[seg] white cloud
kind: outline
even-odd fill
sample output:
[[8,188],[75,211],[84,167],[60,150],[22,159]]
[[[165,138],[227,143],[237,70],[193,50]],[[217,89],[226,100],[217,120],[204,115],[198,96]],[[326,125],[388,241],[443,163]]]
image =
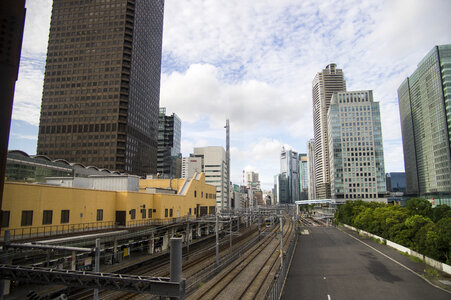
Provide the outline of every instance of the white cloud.
[[[233,179],[239,182],[242,170],[247,166],[255,167],[261,174],[262,181],[272,185],[272,175],[279,171],[279,155],[282,144],[290,144],[300,152],[304,152],[307,140],[313,136],[312,124],[311,83],[315,74],[333,61],[344,71],[349,90],[373,89],[376,102],[380,101],[387,171],[401,171],[402,146],[396,90],[406,76],[410,75],[424,55],[436,44],[450,43],[449,33],[451,4],[450,0],[368,0],[301,1],[295,0],[216,1],[190,0],[166,0],[165,5],[163,52],[163,71],[161,85],[161,105],[178,114],[182,120],[182,152],[191,153],[193,147],[225,144],[224,120],[229,117],[231,124]],[[20,74],[17,84],[13,118],[37,125],[42,91],[43,68],[47,43],[51,0],[28,1]]]

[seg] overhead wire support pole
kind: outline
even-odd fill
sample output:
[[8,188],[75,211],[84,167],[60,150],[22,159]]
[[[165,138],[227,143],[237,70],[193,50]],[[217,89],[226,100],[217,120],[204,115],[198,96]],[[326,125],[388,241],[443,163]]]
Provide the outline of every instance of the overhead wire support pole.
[[232,239],[233,235],[232,226],[232,216],[229,217],[230,223],[230,256],[232,253]]
[[[100,272],[100,239],[98,238],[96,239],[95,256],[95,272],[98,273]],[[98,300],[99,290],[100,289],[96,288],[94,290],[94,300]]]
[[220,266],[219,265],[219,236],[218,231],[219,227],[218,222],[218,214],[216,214],[215,232],[216,234],[216,267]]

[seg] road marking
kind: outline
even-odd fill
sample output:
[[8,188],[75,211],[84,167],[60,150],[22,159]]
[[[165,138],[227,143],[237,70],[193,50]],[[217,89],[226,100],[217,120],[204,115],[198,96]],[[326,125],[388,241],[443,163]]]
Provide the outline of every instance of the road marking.
[[406,266],[396,260],[392,258],[375,248],[359,239],[348,233],[338,228],[337,229],[344,233],[363,244],[392,261],[424,280],[431,285],[439,289],[448,293],[451,293],[451,292],[434,284],[420,274],[418,273]]
[[326,279],[326,277],[323,277],[323,279]]
[[328,296],[328,300],[331,300],[331,298],[329,294],[326,296]]

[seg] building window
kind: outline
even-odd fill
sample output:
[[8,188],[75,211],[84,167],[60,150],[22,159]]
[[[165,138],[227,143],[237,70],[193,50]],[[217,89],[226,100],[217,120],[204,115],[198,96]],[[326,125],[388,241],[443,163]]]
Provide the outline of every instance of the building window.
[[188,215],[191,215],[192,209],[190,207],[189,210]]
[[2,222],[1,226],[2,228],[9,227],[10,213],[10,211],[4,211],[0,212],[2,213]]
[[197,195],[197,191],[194,191],[194,196],[196,199]]
[[168,217],[168,209],[165,209],[165,217]]
[[61,210],[61,223],[69,223],[69,215],[70,211],[68,210]]
[[33,211],[31,210],[25,210],[27,211],[22,211],[21,227],[22,226],[30,226],[32,225],[33,215]]
[[141,209],[142,217],[142,219],[145,219],[146,217],[146,209]]
[[173,215],[173,209],[171,207],[170,212],[170,217],[174,216]]
[[47,225],[52,224],[52,220],[53,212],[52,210],[44,210],[43,212],[43,216],[42,225]]
[[148,209],[148,218],[152,218],[152,209]]
[[132,220],[136,218],[136,211],[137,210],[134,209],[130,210],[131,220],[132,218]]
[[96,220],[99,221],[103,221],[103,209],[98,209],[97,212],[97,216]]

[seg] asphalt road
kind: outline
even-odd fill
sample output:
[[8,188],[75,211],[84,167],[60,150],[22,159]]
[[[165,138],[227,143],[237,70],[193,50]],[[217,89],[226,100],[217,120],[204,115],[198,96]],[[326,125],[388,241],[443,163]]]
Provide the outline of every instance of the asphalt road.
[[[300,235],[283,294],[281,299],[322,299],[327,300],[346,299],[395,299],[399,300],[406,299],[451,299],[451,294],[434,287],[410,271],[345,233],[333,227],[309,227],[310,235]],[[388,253],[380,247],[386,247],[370,240],[365,242]],[[407,261],[402,262],[408,265]]]

